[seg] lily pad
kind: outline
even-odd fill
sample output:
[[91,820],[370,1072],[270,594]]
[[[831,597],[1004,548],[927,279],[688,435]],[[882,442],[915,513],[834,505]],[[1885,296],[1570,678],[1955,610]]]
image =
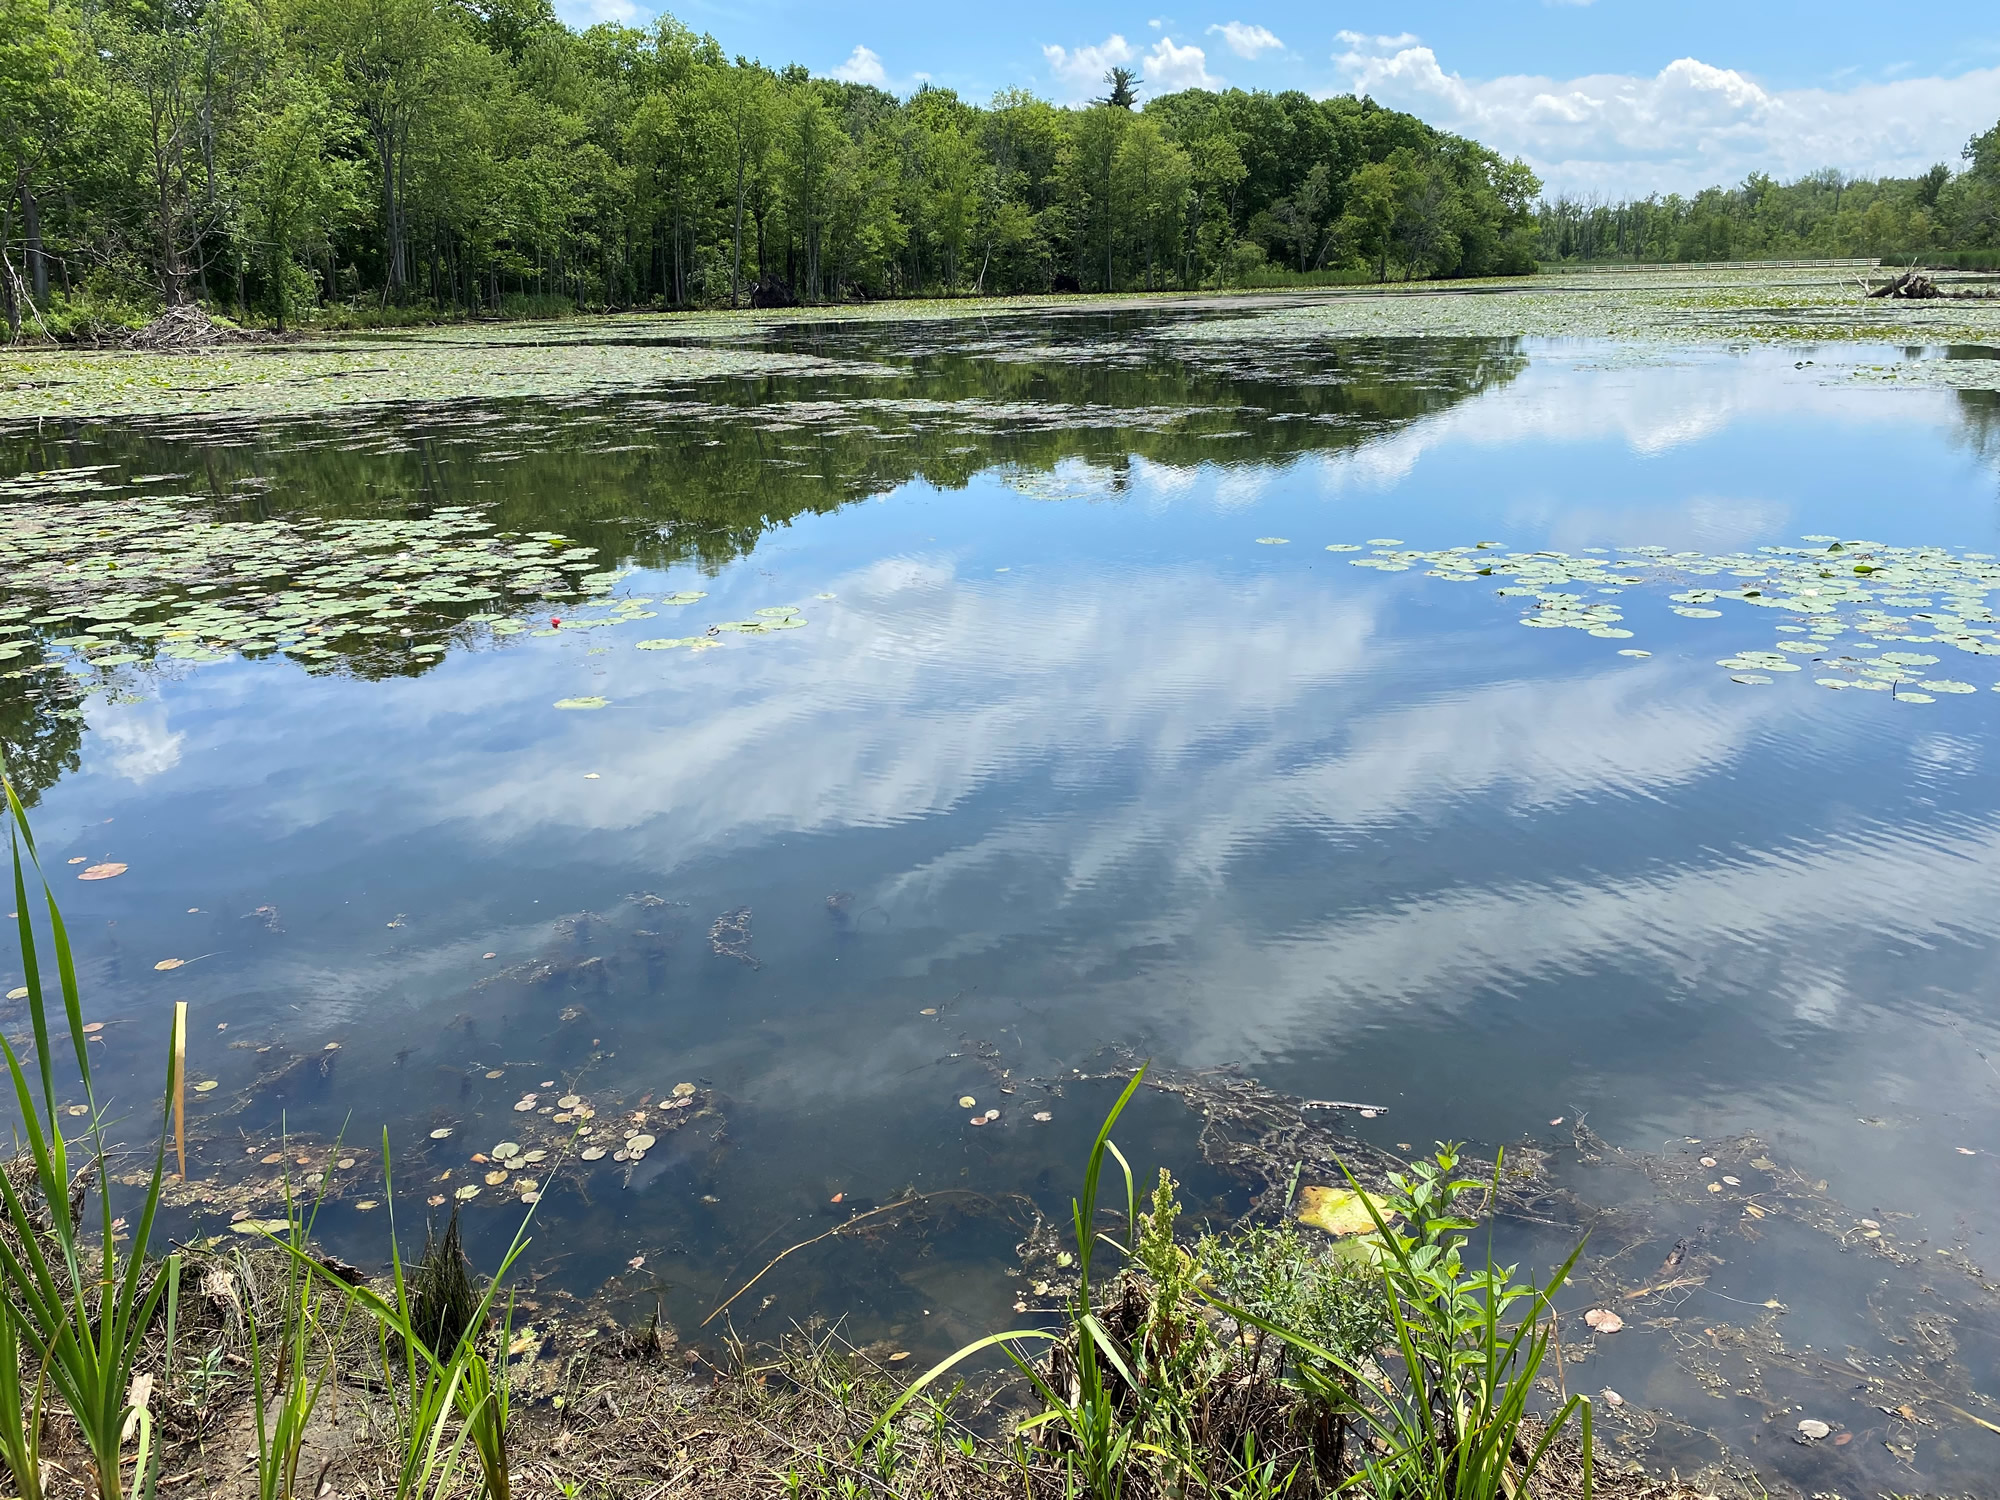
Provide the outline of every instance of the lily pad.
[[1397,1216],[1386,1199],[1376,1195],[1364,1195],[1356,1190],[1308,1185],[1298,1189],[1296,1215],[1299,1220],[1336,1236],[1363,1234],[1375,1230],[1375,1223],[1368,1210],[1369,1203],[1384,1220]]
[[579,696],[558,700],[553,706],[560,710],[594,710],[609,706],[611,700],[600,696]]

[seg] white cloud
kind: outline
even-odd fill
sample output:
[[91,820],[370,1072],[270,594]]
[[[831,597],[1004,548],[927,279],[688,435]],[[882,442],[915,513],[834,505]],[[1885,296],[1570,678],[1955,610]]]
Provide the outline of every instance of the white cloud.
[[1404,32],[1393,36],[1379,35],[1371,36],[1367,34],[1342,29],[1335,34],[1336,40],[1351,49],[1370,48],[1377,50],[1393,49],[1416,44],[1421,40],[1416,34]]
[[1160,94],[1193,88],[1214,90],[1223,87],[1223,81],[1207,72],[1204,49],[1194,45],[1177,46],[1171,37],[1163,37],[1144,58],[1142,72],[1153,93]]
[[1089,95],[1101,86],[1104,73],[1113,66],[1131,65],[1139,53],[1121,34],[1114,33],[1101,44],[1087,45],[1071,50],[1055,44],[1044,45],[1042,50],[1051,73],[1059,85],[1073,101]]
[[2000,86],[2000,67],[1977,70],[1952,78],[1905,79],[1833,89],[1769,90],[1741,72],[1685,57],[1650,76],[1607,74],[1560,80],[1523,74],[1476,81],[1443,69],[1433,50],[1414,37],[1369,37],[1342,31],[1334,58],[1352,90],[1529,160],[1551,190],[1625,196],[1735,183],[1754,170],[1791,178],[1830,165],[1858,175],[1913,174],[1939,160],[1954,161],[1966,137],[1990,122]]
[[843,81],[887,88],[887,75],[880,56],[867,46],[857,44],[846,61],[831,70],[830,76]]
[[1064,102],[1074,103],[1101,93],[1105,73],[1113,66],[1136,66],[1150,94],[1161,94],[1189,88],[1215,89],[1224,86],[1223,80],[1207,72],[1205,51],[1197,45],[1177,45],[1171,36],[1162,36],[1145,54],[1116,32],[1103,42],[1070,49],[1054,44],[1043,45],[1043,54]]
[[1264,26],[1232,20],[1226,23],[1210,26],[1207,33],[1221,36],[1230,50],[1240,57],[1255,61],[1263,52],[1281,50],[1284,46],[1282,40]]
[[115,708],[93,715],[92,732],[104,757],[104,768],[115,775],[139,784],[174,768],[180,763],[185,737],[184,732],[168,730],[165,712],[154,704],[142,709]]

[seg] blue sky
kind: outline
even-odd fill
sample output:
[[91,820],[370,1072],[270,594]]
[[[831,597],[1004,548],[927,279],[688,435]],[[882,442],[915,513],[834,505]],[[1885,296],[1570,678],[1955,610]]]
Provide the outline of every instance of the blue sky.
[[[1207,84],[1362,93],[1530,160],[1553,190],[1610,195],[1691,189],[1761,169],[1787,178],[1830,165],[1855,174],[1919,171],[1937,159],[1954,162],[1968,135],[2000,119],[2000,4],[1945,0],[1909,17],[1847,0],[1775,3],[1711,0],[1490,0],[1485,5],[1364,3],[1330,7],[1295,1],[1218,0],[1214,8],[1151,10],[1100,0],[974,5],[885,0],[866,7],[831,7],[791,0],[700,0],[674,9],[684,23],[715,36],[726,50],[879,84],[905,94],[926,78],[981,101],[999,87],[1028,86],[1066,103],[1089,95],[1110,63],[1134,65],[1155,89]],[[557,0],[571,23],[617,18],[642,25],[658,12],[639,0]]]

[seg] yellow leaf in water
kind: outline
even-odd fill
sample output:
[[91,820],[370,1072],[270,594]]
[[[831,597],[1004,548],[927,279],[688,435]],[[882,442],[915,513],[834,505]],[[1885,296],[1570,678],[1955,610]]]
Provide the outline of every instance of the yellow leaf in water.
[[206,1080],[197,1083],[193,1086],[196,1093],[206,1093],[216,1090],[219,1086],[219,1082],[214,1080]]
[[113,878],[126,872],[128,864],[114,862],[90,865],[77,878],[84,881],[96,881]]
[[1365,1233],[1375,1229],[1368,1207],[1370,1203],[1385,1220],[1395,1216],[1395,1211],[1388,1206],[1387,1200],[1375,1195],[1364,1195],[1351,1189],[1338,1189],[1321,1186],[1302,1186],[1298,1192],[1297,1216],[1300,1221],[1337,1236]]
[[186,960],[174,958],[157,961],[153,967],[157,971],[168,971],[176,969],[184,965]]

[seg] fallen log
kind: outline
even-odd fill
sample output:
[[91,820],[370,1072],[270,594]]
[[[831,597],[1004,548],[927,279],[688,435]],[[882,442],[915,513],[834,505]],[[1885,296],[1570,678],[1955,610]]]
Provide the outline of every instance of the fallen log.
[[1887,298],[1917,300],[1937,299],[1941,294],[1935,283],[1926,275],[1911,268],[1884,285],[1873,289],[1867,294],[1871,298]]

